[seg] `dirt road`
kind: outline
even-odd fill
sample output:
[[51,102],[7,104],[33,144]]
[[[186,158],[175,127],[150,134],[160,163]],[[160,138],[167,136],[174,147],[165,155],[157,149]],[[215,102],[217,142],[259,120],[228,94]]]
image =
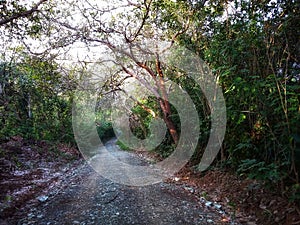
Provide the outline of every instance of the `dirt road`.
[[[38,224],[42,225],[51,224],[101,224],[105,225],[112,224],[118,225],[129,224],[143,224],[147,225],[156,224],[166,224],[170,225],[183,224],[222,224],[222,214],[218,212],[215,208],[208,207],[195,196],[189,192],[187,188],[173,183],[161,183],[143,187],[127,186],[115,183],[98,175],[85,161],[63,175],[62,182],[47,193],[38,197],[36,204],[32,204],[29,209],[20,210],[19,215],[23,215],[16,220],[16,218],[8,220],[2,224]],[[125,152],[118,149],[112,141],[107,144],[116,158],[137,165],[147,163],[132,153]]]

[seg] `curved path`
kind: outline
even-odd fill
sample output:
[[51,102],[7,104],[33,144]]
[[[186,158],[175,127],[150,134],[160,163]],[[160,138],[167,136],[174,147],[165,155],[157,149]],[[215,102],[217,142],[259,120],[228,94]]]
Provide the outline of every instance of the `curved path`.
[[[157,225],[164,224],[168,225],[185,224],[221,224],[222,216],[218,212],[208,208],[182,186],[169,183],[161,183],[143,187],[127,186],[115,183],[97,174],[86,162],[68,172],[64,177],[64,181],[50,193],[47,193],[46,198],[41,198],[38,204],[33,206],[24,218],[18,221],[18,224],[30,224],[49,225],[55,224],[59,225],[64,224],[101,224],[106,225],[113,224],[117,225],[134,224]],[[111,153],[116,157],[123,161],[131,164],[140,165],[147,163],[132,153],[120,151],[113,141],[111,141],[106,144]]]

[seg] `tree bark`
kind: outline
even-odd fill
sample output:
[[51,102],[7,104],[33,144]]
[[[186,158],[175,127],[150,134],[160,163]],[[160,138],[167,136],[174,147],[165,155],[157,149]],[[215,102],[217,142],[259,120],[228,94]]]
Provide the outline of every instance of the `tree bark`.
[[179,138],[178,133],[176,127],[174,123],[170,117],[172,114],[171,110],[171,106],[168,99],[168,95],[166,89],[164,79],[164,75],[161,68],[161,64],[158,55],[156,58],[156,69],[159,76],[159,78],[157,81],[157,85],[160,92],[162,98],[159,99],[160,106],[163,112],[163,120],[164,120],[169,131],[173,140],[176,145],[178,144]]

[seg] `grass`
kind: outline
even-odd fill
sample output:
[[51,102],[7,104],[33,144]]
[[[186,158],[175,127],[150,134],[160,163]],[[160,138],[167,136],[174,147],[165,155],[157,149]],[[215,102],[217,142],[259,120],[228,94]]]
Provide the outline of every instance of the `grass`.
[[120,147],[121,150],[128,151],[132,151],[132,149],[127,146],[122,142],[119,140],[115,143]]

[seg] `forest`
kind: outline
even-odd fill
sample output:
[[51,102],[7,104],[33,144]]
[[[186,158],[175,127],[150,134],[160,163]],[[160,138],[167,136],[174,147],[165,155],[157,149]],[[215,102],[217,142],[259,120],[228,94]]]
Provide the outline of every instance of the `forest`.
[[[125,151],[136,150],[141,142],[152,148],[150,152],[164,160],[173,155],[184,136],[193,143],[194,148],[183,165],[194,171],[226,171],[244,179],[256,180],[269,190],[282,196],[297,207],[300,200],[300,2],[295,0],[264,0],[260,1],[238,0],[138,0],[110,1],[54,0],[24,1],[2,0],[0,4],[0,144],[18,137],[33,143],[43,141],[52,145],[64,144],[78,148],[85,157],[91,154],[81,150],[98,144],[86,137],[93,126],[103,143],[115,136],[119,137],[117,144]],[[201,61],[204,69],[209,69],[201,77],[191,76],[180,65],[194,66],[188,57],[179,59],[172,55],[173,64],[167,64],[155,50],[156,43],[168,42],[170,48],[182,49]],[[201,161],[213,132],[223,133],[214,124],[216,119],[223,125],[224,131],[221,138],[212,139],[219,151],[211,158],[208,165],[201,169]],[[95,101],[92,123],[86,123],[76,113],[93,101],[79,105],[83,89],[94,89],[84,97]],[[211,97],[205,93],[205,87],[212,85],[221,89],[217,95]],[[125,138],[122,126],[127,124],[134,137],[133,144]],[[222,96],[224,111],[212,107],[215,96]],[[171,100],[171,90],[175,86],[189,97],[177,96]],[[117,112],[127,114],[126,122],[117,119],[123,116],[113,114],[115,104],[119,104]],[[153,120],[163,122],[164,132],[158,132],[162,127],[155,127]],[[135,98],[127,89],[135,81]],[[189,111],[188,104],[193,104],[196,116]],[[0,156],[4,157],[5,151],[0,148]],[[150,45],[144,44],[144,40],[151,40]],[[145,56],[153,53],[151,60]],[[119,124],[121,131],[115,129]]]

